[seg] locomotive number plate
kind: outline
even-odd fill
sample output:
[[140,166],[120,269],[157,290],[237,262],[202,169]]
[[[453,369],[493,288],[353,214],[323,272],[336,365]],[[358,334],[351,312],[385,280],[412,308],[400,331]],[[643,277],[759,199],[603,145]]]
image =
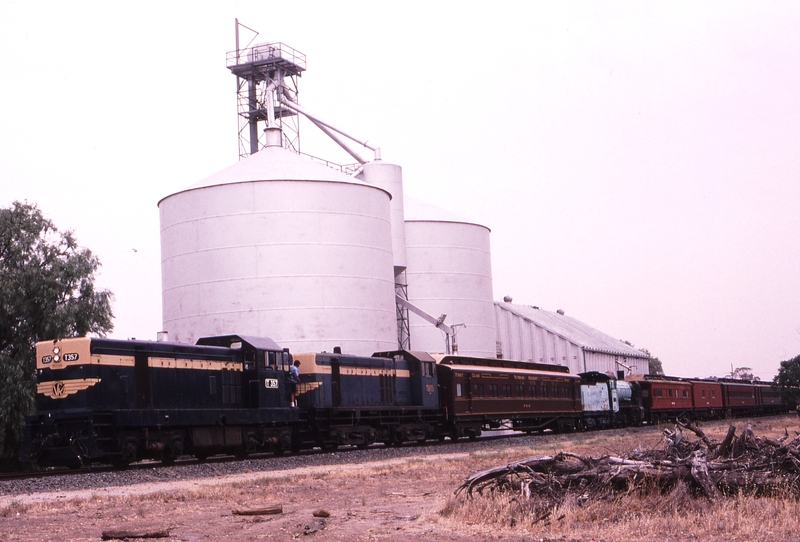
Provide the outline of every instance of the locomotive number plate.
[[67,362],[77,361],[79,359],[79,355],[76,353],[66,353],[63,355],[63,359],[66,363]]
[[265,387],[269,389],[276,389],[280,386],[278,384],[278,379],[274,379],[268,378],[266,379],[265,380]]

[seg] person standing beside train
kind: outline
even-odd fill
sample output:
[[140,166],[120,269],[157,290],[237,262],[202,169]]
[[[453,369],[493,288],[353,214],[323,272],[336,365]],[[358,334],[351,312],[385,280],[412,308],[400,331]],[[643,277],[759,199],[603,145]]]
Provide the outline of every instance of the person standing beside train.
[[291,400],[290,407],[297,407],[296,400],[297,386],[300,382],[300,376],[299,371],[300,361],[296,359],[289,369],[289,380],[291,384]]

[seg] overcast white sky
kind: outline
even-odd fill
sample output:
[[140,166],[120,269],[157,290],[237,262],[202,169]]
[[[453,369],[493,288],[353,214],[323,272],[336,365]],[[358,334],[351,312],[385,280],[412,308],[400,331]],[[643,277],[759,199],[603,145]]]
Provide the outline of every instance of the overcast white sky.
[[[491,228],[495,296],[565,313],[660,357],[668,373],[683,376],[724,375],[733,367],[750,366],[765,380],[776,373],[780,362],[800,353],[800,4],[795,2],[497,2],[355,2],[171,1],[109,2],[0,0],[0,207],[21,199],[38,205],[61,229],[73,229],[80,244],[95,251],[103,265],[98,284],[115,292],[116,337],[154,338],[161,325],[158,200],[237,161],[235,78],[225,67],[225,54],[234,48],[234,18],[260,32],[257,42],[281,41],[308,55],[308,69],[300,81],[300,102],[309,110],[382,147],[383,159],[403,166],[406,193]],[[305,125],[301,150],[344,163],[352,162]]]

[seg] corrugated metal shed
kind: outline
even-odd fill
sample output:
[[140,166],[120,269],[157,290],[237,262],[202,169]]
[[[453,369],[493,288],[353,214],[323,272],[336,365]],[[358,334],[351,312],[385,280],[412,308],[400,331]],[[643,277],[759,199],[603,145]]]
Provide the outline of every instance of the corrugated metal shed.
[[495,302],[495,311],[497,330],[497,355],[503,358],[567,365],[572,373],[595,371],[614,374],[629,367],[635,368],[638,373],[648,372],[648,355],[572,317],[527,306],[503,302]]

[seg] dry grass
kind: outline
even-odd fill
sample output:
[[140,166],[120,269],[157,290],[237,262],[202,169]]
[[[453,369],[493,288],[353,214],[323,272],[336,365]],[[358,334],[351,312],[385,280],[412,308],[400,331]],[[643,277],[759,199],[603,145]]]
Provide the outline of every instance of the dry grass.
[[442,515],[453,527],[463,524],[489,527],[492,532],[509,537],[524,535],[536,538],[561,538],[586,540],[759,540],[767,538],[771,540],[796,540],[796,533],[800,532],[800,503],[793,500],[757,498],[740,495],[712,503],[693,498],[684,485],[678,485],[667,494],[651,493],[647,495],[629,494],[617,498],[580,505],[573,498],[553,510],[538,510],[534,507],[525,508],[518,498],[494,496],[488,498],[471,500],[451,498],[442,511]]
[[[665,492],[651,488],[594,501],[582,501],[573,495],[554,508],[537,506],[534,498],[527,502],[518,491],[469,499],[463,495],[449,498],[441,511],[442,521],[456,529],[460,525],[470,526],[481,533],[492,533],[498,537],[570,540],[749,540],[757,539],[796,540],[800,531],[800,502],[781,494],[768,498],[757,498],[742,493],[712,502],[692,494],[685,485],[681,484]],[[529,448],[529,455],[551,455],[558,451],[568,451],[595,456],[632,450],[638,447],[646,449],[661,446],[660,434],[652,428],[557,437],[543,446]],[[739,433],[750,421],[757,436],[780,436],[786,427],[790,432],[799,428],[796,415],[762,420],[745,420],[734,422]],[[705,424],[704,432],[720,441],[731,422],[724,421]]]

